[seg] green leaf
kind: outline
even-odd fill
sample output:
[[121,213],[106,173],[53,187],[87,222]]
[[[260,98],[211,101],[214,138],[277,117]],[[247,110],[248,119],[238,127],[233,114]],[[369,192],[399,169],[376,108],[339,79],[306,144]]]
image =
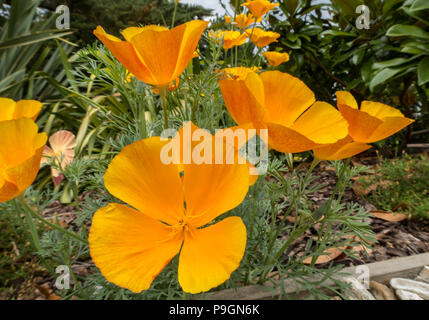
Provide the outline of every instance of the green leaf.
[[410,9],[413,11],[418,11],[425,10],[429,9],[429,1],[425,0],[415,0],[415,1],[411,7]]
[[381,62],[377,62],[373,64],[373,68],[376,69],[386,68],[388,67],[397,66],[405,63],[409,61],[410,61],[410,59],[400,58],[395,58],[393,59]]
[[299,2],[298,0],[288,0],[284,2],[286,8],[289,14],[293,16],[295,13],[298,6]]
[[412,37],[428,39],[429,37],[429,33],[416,26],[398,24],[393,26],[387,31],[386,35],[392,37],[401,37],[405,36],[408,37]]
[[422,86],[428,82],[429,82],[429,57],[426,57],[419,63],[418,68],[418,85],[421,86]]
[[320,35],[323,36],[334,36],[332,37],[339,36],[344,36],[355,37],[356,35],[356,34],[345,32],[337,30],[334,30],[330,29],[332,30],[327,30],[321,33]]
[[57,38],[72,34],[73,32],[69,31],[55,30],[48,30],[46,31],[40,32],[27,35],[18,37],[4,41],[0,43],[0,50],[4,50],[9,48],[13,48],[25,46],[36,43],[45,41],[51,39]]
[[376,86],[381,84],[391,78],[403,70],[401,69],[396,69],[387,68],[383,69],[374,76],[370,83],[370,90],[373,91],[373,90]]

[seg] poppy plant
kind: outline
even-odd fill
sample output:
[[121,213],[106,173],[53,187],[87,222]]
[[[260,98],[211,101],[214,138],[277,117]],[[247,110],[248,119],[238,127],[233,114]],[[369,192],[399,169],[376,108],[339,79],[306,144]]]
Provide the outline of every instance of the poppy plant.
[[348,123],[337,109],[325,102],[315,102],[315,95],[302,81],[290,75],[276,71],[270,71],[259,74],[250,72],[245,80],[235,79],[223,79],[219,83],[226,106],[235,122],[240,125],[250,125],[256,128],[267,128],[269,136],[269,146],[278,151],[286,153],[296,153],[310,150],[323,145],[335,143],[347,137],[348,131]]
[[[63,170],[74,160],[75,154],[76,140],[74,134],[66,130],[62,130],[57,132],[50,137],[49,140],[50,147],[45,146],[43,153],[42,163],[49,163],[52,159],[57,167],[59,167]],[[59,185],[62,181],[64,177],[60,170],[55,167],[51,167],[51,175],[55,185]]]
[[363,101],[360,110],[357,102],[350,92],[340,90],[337,94],[337,104],[340,111],[349,124],[349,135],[344,139],[334,144],[321,147],[314,150],[315,156],[322,160],[338,160],[348,158],[367,150],[372,147],[366,143],[376,142],[384,139],[396,133],[414,122],[414,120],[406,118],[400,111],[396,109],[378,102],[367,101]]
[[257,18],[261,18],[267,13],[276,7],[279,6],[279,3],[271,3],[270,1],[266,0],[248,0],[248,1],[242,4],[242,6],[246,6],[252,14],[253,16]]
[[273,51],[270,51],[263,53],[263,55],[267,60],[269,65],[273,67],[279,66],[281,64],[285,62],[289,61],[289,54],[285,53],[277,52]]
[[240,217],[228,217],[217,223],[211,223],[220,215],[236,207],[244,200],[249,188],[249,170],[247,164],[184,164],[182,175],[177,164],[163,164],[160,156],[163,149],[169,141],[163,141],[158,137],[152,137],[134,143],[124,148],[113,160],[104,177],[105,185],[109,192],[132,207],[119,204],[110,204],[95,213],[89,236],[90,253],[96,265],[107,280],[135,292],[140,292],[149,288],[154,279],[175,256],[179,254],[178,265],[178,279],[183,291],[191,293],[198,293],[209,290],[225,282],[239,265],[245,251],[247,234],[245,226]]
[[36,177],[39,169],[43,150],[47,137],[45,133],[38,133],[38,127],[31,119],[23,118],[22,119],[3,121],[0,122],[0,203],[8,201],[22,194],[32,183]]
[[125,39],[125,41],[106,33],[100,25],[95,29],[94,33],[106,46],[126,69],[143,82],[153,85],[160,88],[165,88],[181,75],[192,58],[201,36],[209,22],[194,20],[176,27],[170,30],[162,26],[131,27],[123,30],[122,34]]
[[246,30],[246,32],[253,44],[254,43],[260,49],[274,42],[278,42],[277,40],[280,36],[280,34],[275,32],[267,31],[262,30],[264,29],[258,28],[252,28],[254,29],[250,29]]
[[42,109],[42,103],[38,101],[32,100],[21,100],[17,102],[11,99],[5,98],[0,98],[0,121],[12,120],[14,119],[27,118],[32,119],[34,122]]

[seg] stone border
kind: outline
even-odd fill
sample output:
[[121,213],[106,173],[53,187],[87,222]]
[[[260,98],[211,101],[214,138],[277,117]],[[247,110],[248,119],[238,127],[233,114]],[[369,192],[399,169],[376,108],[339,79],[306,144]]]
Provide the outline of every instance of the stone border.
[[[301,299],[307,296],[308,293],[298,284],[294,281],[290,279],[285,279],[282,284],[277,282],[276,285],[277,289],[273,289],[273,283],[267,283],[264,285],[254,285],[233,289],[229,289],[197,296],[195,299],[208,300],[270,300],[275,299],[280,295],[280,291],[279,287],[283,286],[285,294],[294,299]],[[370,279],[385,284],[389,283],[390,279],[394,277],[410,278],[416,276],[424,266],[429,265],[429,253],[426,253],[412,256],[396,258],[389,260],[363,265],[367,267],[370,273]],[[340,278],[346,274],[353,275],[359,274],[358,268],[363,266],[350,267],[342,269]],[[311,282],[320,281],[319,277],[308,277]],[[332,280],[328,280],[324,282],[324,286],[328,286],[333,284]]]

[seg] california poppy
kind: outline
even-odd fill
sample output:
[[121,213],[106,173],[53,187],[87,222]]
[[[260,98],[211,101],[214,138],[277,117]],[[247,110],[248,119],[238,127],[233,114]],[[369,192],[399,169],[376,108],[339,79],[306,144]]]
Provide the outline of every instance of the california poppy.
[[341,91],[337,93],[337,100],[338,108],[350,125],[349,132],[354,141],[366,143],[372,143],[386,138],[401,130],[415,121],[405,117],[399,110],[378,102],[367,101],[363,101],[360,108],[352,95],[349,92]]
[[279,66],[281,64],[285,62],[289,61],[289,54],[285,53],[277,52],[273,51],[270,51],[263,53],[263,55],[267,60],[269,65],[273,67]]
[[21,100],[17,102],[11,99],[5,98],[0,98],[0,121],[12,120],[14,119],[27,118],[32,119],[34,122],[42,109],[42,103],[38,101],[32,100]]
[[164,148],[171,141],[162,141],[158,136],[136,142],[126,147],[114,158],[105,175],[105,186],[112,194],[134,208],[119,204],[110,204],[95,213],[89,236],[90,253],[96,265],[107,280],[137,293],[149,288],[152,282],[173,257],[179,254],[178,280],[184,292],[197,293],[209,290],[223,283],[239,265],[246,247],[246,229],[240,217],[229,217],[215,224],[210,224],[215,218],[239,205],[246,196],[249,186],[249,172],[247,164],[184,164],[182,176],[176,163],[164,164],[160,157]]
[[315,102],[314,93],[300,80],[290,75],[276,71],[270,71],[259,74],[249,73],[245,80],[235,79],[223,79],[219,83],[226,106],[235,122],[240,125],[250,124],[255,128],[267,128],[269,136],[269,146],[278,151],[288,153],[295,153],[310,150],[323,145],[335,143],[347,137],[348,131],[348,123],[337,109],[325,102]]
[[244,33],[240,33],[239,31],[223,31],[222,34],[223,44],[223,48],[226,50],[230,49],[234,47],[243,45],[246,41],[248,36]]
[[251,25],[256,22],[258,22],[262,19],[259,18],[259,19],[255,17],[251,14],[250,13],[248,14],[240,14],[235,17],[235,21],[237,25],[237,26],[240,30],[244,30],[245,29]]
[[348,137],[336,143],[318,148],[314,150],[315,156],[322,160],[338,160],[348,158],[367,150],[372,147],[366,143],[372,143],[386,138],[401,130],[407,126],[414,122],[414,120],[406,118],[399,110],[380,103],[368,101],[363,101],[360,110],[357,102],[349,92],[343,91],[337,93],[337,104],[340,111],[349,124],[349,133]]
[[38,127],[31,119],[23,118],[22,119],[3,121],[0,122],[0,203],[8,201],[22,194],[32,183],[36,177],[39,169],[43,150],[47,137],[45,133],[38,133]]
[[267,31],[262,30],[264,29],[259,28],[255,28],[246,30],[246,31],[250,39],[258,48],[262,48],[274,42],[277,42],[277,40],[280,36],[280,34],[275,32]]
[[101,26],[97,27],[94,33],[109,49],[128,71],[142,81],[160,88],[165,88],[173,81],[179,77],[191,60],[203,32],[207,26],[208,22],[198,20],[194,20],[176,27],[170,30],[161,26],[132,27],[125,29],[122,33],[125,39],[125,42],[111,35],[107,34]]
[[279,6],[279,3],[271,3],[270,1],[266,0],[248,0],[248,1],[242,4],[242,6],[246,6],[253,15],[254,16],[258,18],[261,18],[267,13],[276,7]]

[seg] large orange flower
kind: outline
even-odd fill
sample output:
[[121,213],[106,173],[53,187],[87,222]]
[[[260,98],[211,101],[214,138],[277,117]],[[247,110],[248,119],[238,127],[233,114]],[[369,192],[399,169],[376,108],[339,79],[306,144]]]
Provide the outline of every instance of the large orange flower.
[[194,20],[176,27],[170,30],[161,26],[132,27],[125,29],[122,33],[126,41],[124,41],[106,33],[101,26],[97,27],[94,33],[109,49],[122,64],[129,71],[140,80],[147,83],[161,88],[166,87],[174,80],[179,77],[191,60],[203,32],[207,26],[208,22],[198,20]]
[[175,255],[179,254],[178,279],[184,291],[192,293],[207,291],[223,283],[239,265],[244,253],[246,244],[246,229],[240,217],[229,217],[215,224],[207,225],[220,215],[238,206],[246,196],[249,185],[249,172],[247,164],[184,164],[181,176],[178,165],[161,161],[162,150],[172,141],[163,141],[158,137],[152,137],[132,144],[126,147],[114,158],[105,175],[105,184],[110,193],[129,204],[133,208],[119,204],[111,204],[99,210],[94,216],[89,237],[90,253],[95,263],[107,280],[136,292],[148,289],[155,278]]
[[22,118],[23,119],[4,121],[0,122],[0,203],[8,201],[22,194],[32,183],[36,177],[39,169],[43,150],[47,137],[45,133],[39,134],[37,125],[30,119]]
[[258,18],[261,18],[267,13],[276,7],[279,6],[279,3],[271,3],[270,1],[266,0],[249,0],[243,4],[242,5],[242,6],[246,6],[253,15],[254,16]]
[[245,80],[235,79],[226,79],[219,82],[226,106],[232,117],[238,125],[250,125],[256,128],[268,128],[269,146],[278,151],[288,153],[294,153],[306,151],[328,144],[336,143],[340,140],[346,138],[348,133],[348,124],[339,111],[327,103],[315,101],[314,93],[300,80],[290,75],[276,71],[270,71],[259,74],[249,73]]
[[322,160],[338,160],[348,158],[369,149],[371,146],[367,144],[382,140],[394,134],[414,122],[414,120],[406,118],[400,111],[396,109],[378,102],[367,101],[363,101],[360,110],[357,102],[349,92],[340,90],[337,94],[337,104],[340,111],[349,124],[349,136],[335,144],[330,145],[315,149],[314,152],[315,156]]
[[32,100],[21,100],[17,102],[11,99],[5,98],[0,98],[0,121],[12,120],[14,119],[27,118],[32,119],[34,122],[42,109],[42,103],[38,101]]
[[267,31],[262,30],[264,29],[259,28],[255,28],[246,30],[246,31],[250,39],[258,48],[262,48],[274,42],[278,42],[277,40],[280,36],[280,34],[275,32]]

